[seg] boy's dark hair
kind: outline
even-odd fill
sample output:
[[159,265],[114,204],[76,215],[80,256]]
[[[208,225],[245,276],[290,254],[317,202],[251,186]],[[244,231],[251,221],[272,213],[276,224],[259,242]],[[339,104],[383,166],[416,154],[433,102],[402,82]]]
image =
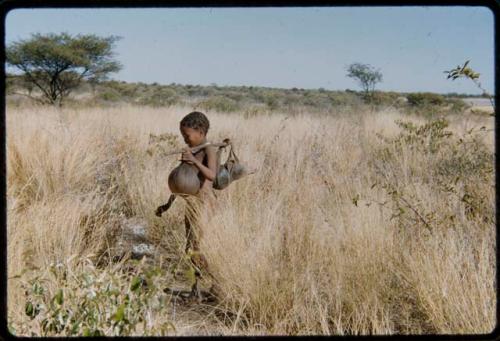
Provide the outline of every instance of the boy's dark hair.
[[207,134],[208,131],[210,126],[208,118],[202,112],[194,111],[185,116],[181,121],[180,124],[181,128],[182,126],[186,127],[200,130]]

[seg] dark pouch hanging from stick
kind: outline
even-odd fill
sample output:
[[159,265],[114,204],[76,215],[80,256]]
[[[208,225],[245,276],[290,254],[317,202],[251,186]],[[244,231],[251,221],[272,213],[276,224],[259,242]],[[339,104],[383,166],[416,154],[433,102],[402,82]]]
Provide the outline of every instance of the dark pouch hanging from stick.
[[245,174],[245,168],[240,163],[238,158],[234,152],[232,144],[228,141],[230,148],[228,157],[225,163],[221,165],[220,162],[221,152],[224,147],[220,148],[217,152],[217,163],[216,178],[214,179],[213,186],[214,189],[221,190],[227,187],[231,182],[240,178]]

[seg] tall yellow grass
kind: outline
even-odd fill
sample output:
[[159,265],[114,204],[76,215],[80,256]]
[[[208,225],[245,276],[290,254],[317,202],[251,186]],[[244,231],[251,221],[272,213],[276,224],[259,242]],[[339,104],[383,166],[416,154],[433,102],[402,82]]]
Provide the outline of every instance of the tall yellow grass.
[[[231,313],[228,321],[213,322],[210,334],[351,334],[490,333],[495,326],[495,249],[494,224],[466,215],[466,205],[458,199],[454,201],[433,190],[434,180],[426,175],[432,160],[418,158],[409,148],[398,154],[397,166],[375,157],[383,142],[375,135],[394,136],[400,131],[394,121],[402,117],[395,111],[330,115],[296,115],[289,118],[285,113],[250,117],[237,114],[208,113],[211,124],[209,140],[232,139],[239,157],[258,172],[236,182],[218,194],[219,208],[203,223],[204,235],[201,246],[212,272],[224,294],[217,308]],[[102,255],[112,246],[122,217],[140,217],[148,223],[148,234],[167,258],[181,257],[183,236],[182,201],[178,201],[162,219],[154,216],[154,209],[168,198],[167,176],[178,160],[147,153],[150,134],[178,133],[178,121],[191,109],[176,107],[166,109],[127,106],[113,109],[52,109],[40,107],[7,109],[8,243],[8,323],[16,324],[24,319],[23,293],[15,276],[25,269],[44,269],[52,263],[63,262],[71,256]],[[437,225],[431,234],[417,224],[398,227],[390,209],[377,203],[390,202],[388,193],[374,184],[381,176],[392,177],[425,211],[452,212],[457,217],[452,225]],[[491,118],[469,116],[452,119],[450,130],[460,136],[473,126],[494,127]],[[475,184],[486,196],[488,206],[494,206],[494,178],[478,179]],[[493,153],[493,136],[491,131],[484,141]],[[204,320],[192,320],[190,325],[205,324]],[[412,121],[424,123],[424,119],[413,117]]]

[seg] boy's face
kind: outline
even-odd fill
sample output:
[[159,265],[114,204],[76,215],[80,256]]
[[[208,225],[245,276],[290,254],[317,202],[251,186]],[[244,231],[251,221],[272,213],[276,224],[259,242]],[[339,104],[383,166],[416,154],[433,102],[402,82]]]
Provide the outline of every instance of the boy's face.
[[180,129],[182,135],[185,142],[189,147],[193,147],[198,145],[202,143],[203,142],[205,137],[205,133],[201,130],[183,126],[181,126]]

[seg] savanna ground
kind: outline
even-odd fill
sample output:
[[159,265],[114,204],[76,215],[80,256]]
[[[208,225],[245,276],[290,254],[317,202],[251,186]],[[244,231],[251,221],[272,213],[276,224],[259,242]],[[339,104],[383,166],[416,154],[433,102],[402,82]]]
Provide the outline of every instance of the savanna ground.
[[[168,198],[167,174],[178,164],[178,157],[163,154],[182,145],[177,123],[191,108],[180,107],[158,108],[124,106],[115,108],[55,109],[44,107],[7,108],[8,320],[10,331],[18,335],[171,335],[354,334],[491,333],[496,322],[495,261],[495,199],[493,117],[470,114],[454,115],[443,120],[404,115],[394,110],[351,110],[326,115],[302,113],[288,116],[284,113],[249,115],[208,112],[211,125],[209,141],[231,138],[241,161],[259,171],[235,182],[217,195],[221,207],[201,227],[205,233],[200,247],[223,294],[216,303],[181,303],[162,290],[173,285],[188,287],[190,277],[184,254],[184,203],[179,198],[162,218],[154,216],[154,209]],[[141,261],[112,257],[121,221],[134,218],[146,222],[147,237],[157,248],[154,256]],[[173,276],[180,271],[188,275]]]

